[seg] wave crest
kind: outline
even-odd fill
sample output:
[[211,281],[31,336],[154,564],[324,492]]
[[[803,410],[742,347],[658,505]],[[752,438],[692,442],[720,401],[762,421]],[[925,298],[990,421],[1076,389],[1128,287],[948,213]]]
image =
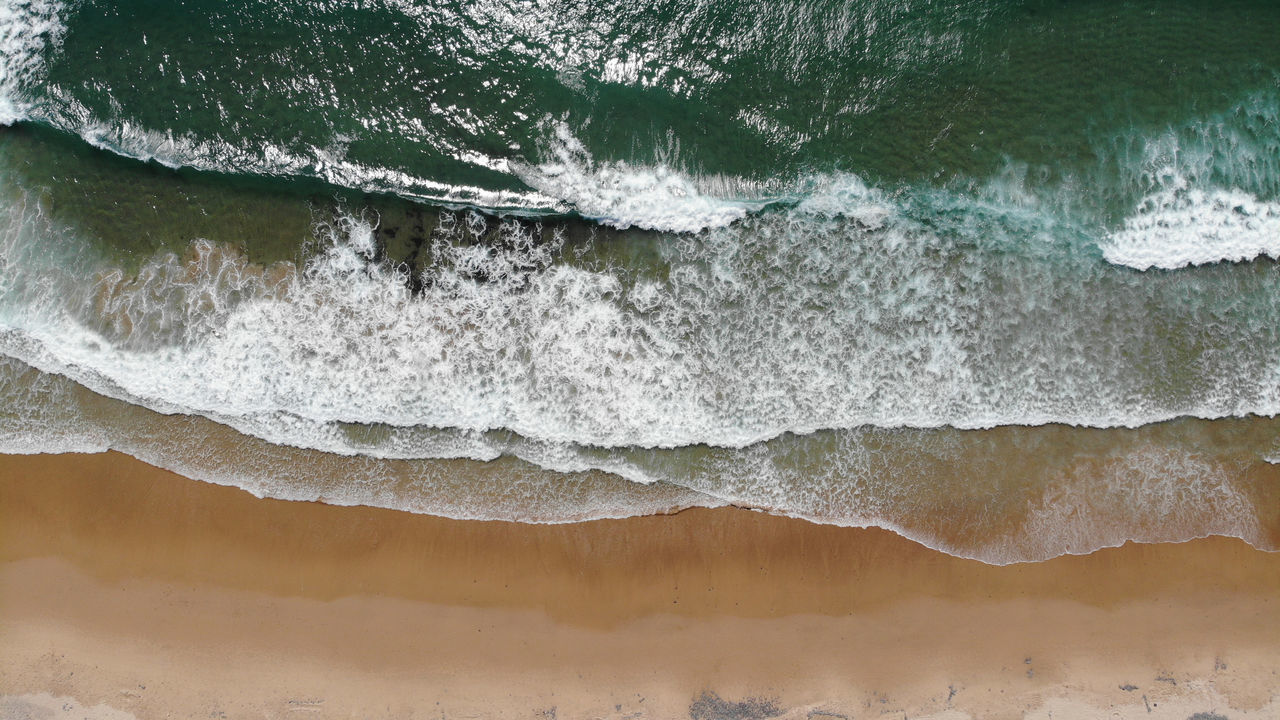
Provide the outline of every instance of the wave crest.
[[55,0],[6,0],[0,3],[0,125],[9,125],[27,117],[29,106],[26,91],[43,77],[44,65],[41,54],[58,46],[66,29],[61,19],[62,3]]
[[1153,268],[1168,269],[1226,261],[1233,262],[1244,261],[1263,256],[1280,259],[1280,203],[1260,201],[1255,195],[1239,190],[1195,189],[1186,178],[1169,169],[1167,188],[1143,199],[1136,214],[1126,218],[1123,229],[1112,234],[1103,248],[1104,257],[1110,262],[1143,270]]
[[698,182],[666,165],[637,166],[619,161],[597,162],[565,123],[552,123],[552,137],[546,151],[551,159],[540,164],[516,163],[511,166],[522,180],[542,193],[556,198],[581,215],[618,229],[636,228],[662,231],[691,232],[724,227],[767,205],[768,200],[748,200],[719,197],[705,191],[707,184],[718,184],[721,193],[740,183],[707,179]]

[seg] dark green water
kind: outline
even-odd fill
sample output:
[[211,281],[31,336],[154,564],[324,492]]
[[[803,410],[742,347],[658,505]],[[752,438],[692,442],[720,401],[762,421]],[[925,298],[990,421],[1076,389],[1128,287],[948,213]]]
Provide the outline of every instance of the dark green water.
[[1251,92],[1274,91],[1280,59],[1280,9],[1272,2],[1004,2],[926,1],[672,3],[668,2],[339,2],[293,3],[209,0],[202,2],[76,2],[58,11],[60,41],[41,48],[39,68],[10,92],[24,103],[24,115],[133,156],[227,172],[320,177],[345,185],[501,207],[512,205],[573,210],[574,193],[510,164],[540,164],[557,154],[556,126],[564,127],[594,161],[670,166],[730,197],[786,194],[813,174],[852,172],[875,184],[981,182],[1013,161],[1049,177],[1095,177],[1107,143],[1127,133],[1155,134],[1198,117],[1230,112]]
[[2,449],[13,452],[119,449],[190,475],[274,496],[376,504],[461,517],[562,521],[732,502],[839,524],[882,524],[946,550],[999,562],[1083,551],[1129,539],[1174,540],[1217,532],[1276,547],[1280,390],[1280,112],[1280,5],[1261,2],[825,2],[801,3],[10,2],[0,3],[0,383]]

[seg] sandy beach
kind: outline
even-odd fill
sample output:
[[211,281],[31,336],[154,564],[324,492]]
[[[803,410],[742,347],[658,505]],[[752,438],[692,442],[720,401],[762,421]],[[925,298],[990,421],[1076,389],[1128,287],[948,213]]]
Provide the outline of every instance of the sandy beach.
[[0,0],[0,720],[1280,720],[1280,0],[1069,2],[1009,0],[494,1]]
[[1280,708],[1280,554],[1258,551],[1235,539],[1209,538],[1176,545],[1133,545],[1038,563],[997,567],[943,555],[881,530],[843,529],[730,508],[560,526],[456,521],[387,510],[258,499],[240,490],[191,481],[119,454],[0,457],[0,717],[203,718],[470,718],[831,718],[1275,718]]

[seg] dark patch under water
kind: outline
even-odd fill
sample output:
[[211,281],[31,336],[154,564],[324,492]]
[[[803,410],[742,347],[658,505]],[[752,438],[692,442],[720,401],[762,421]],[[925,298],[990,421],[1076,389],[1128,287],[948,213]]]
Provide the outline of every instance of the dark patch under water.
[[776,699],[760,698],[747,698],[736,702],[725,699],[713,692],[705,691],[691,703],[689,710],[691,720],[763,720],[781,715],[783,711]]

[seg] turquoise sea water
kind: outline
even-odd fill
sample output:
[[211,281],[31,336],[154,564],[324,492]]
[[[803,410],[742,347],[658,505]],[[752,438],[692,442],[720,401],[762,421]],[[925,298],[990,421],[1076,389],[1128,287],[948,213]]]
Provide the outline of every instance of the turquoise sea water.
[[1280,7],[1265,2],[843,2],[815,3],[11,2],[0,5],[0,374],[2,449],[13,452],[119,449],[159,465],[267,495],[382,505],[458,517],[561,521],[664,511],[691,505],[739,504],[838,524],[887,526],[943,550],[1001,563],[1119,544],[1229,533],[1271,549],[1280,544],[1280,267]]

